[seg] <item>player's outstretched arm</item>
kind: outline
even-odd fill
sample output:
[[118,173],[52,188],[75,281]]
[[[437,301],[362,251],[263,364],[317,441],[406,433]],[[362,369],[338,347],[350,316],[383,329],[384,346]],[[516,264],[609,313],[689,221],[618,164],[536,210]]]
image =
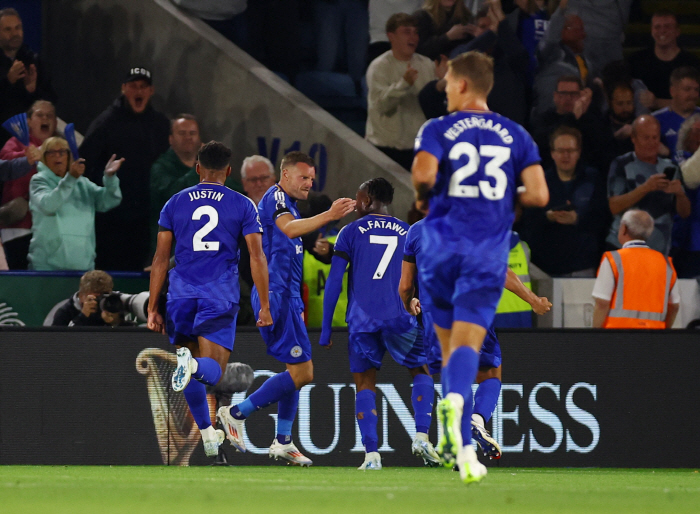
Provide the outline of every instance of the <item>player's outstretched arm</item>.
[[151,330],[156,332],[165,333],[165,326],[163,318],[158,312],[158,303],[161,291],[167,274],[173,239],[173,231],[161,229],[158,234],[157,239],[157,248],[152,262],[149,289],[148,318],[147,326]]
[[398,291],[405,308],[411,315],[415,316],[420,313],[420,303],[417,298],[414,298],[415,292],[416,263],[404,260],[402,263],[402,271]]
[[539,315],[543,315],[551,309],[552,303],[545,297],[539,297],[522,283],[516,273],[509,269],[508,268],[506,279],[505,288],[515,294],[520,298],[528,303],[532,307],[534,312]]
[[355,205],[356,201],[349,198],[340,198],[333,202],[332,206],[326,211],[310,218],[301,219],[297,219],[291,214],[285,214],[278,217],[275,221],[278,228],[289,238],[296,238],[317,230],[331,222],[342,218],[355,210]]
[[262,248],[262,234],[258,233],[252,233],[245,236],[246,243],[249,250],[250,258],[251,274],[259,296],[261,306],[256,324],[258,326],[271,326],[273,322],[270,311],[269,298],[269,279],[267,261]]
[[325,284],[324,292],[322,332],[319,342],[320,345],[328,347],[332,346],[331,336],[332,332],[332,321],[336,305],[342,289],[342,284],[345,271],[347,267],[348,261],[342,257],[335,255],[332,257],[331,269]]
[[525,207],[545,207],[549,201],[549,193],[542,166],[538,164],[526,167],[521,173],[521,179],[524,187],[524,191],[519,196],[521,204]]
[[436,180],[438,169],[438,161],[436,157],[425,151],[419,151],[415,156],[412,167],[412,180],[415,192],[416,204],[417,209],[423,212],[427,212],[428,204],[428,194],[434,185]]

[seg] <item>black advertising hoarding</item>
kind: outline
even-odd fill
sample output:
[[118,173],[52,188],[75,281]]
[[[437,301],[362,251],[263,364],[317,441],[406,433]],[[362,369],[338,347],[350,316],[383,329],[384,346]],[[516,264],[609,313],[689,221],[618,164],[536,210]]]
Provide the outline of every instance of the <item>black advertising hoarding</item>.
[[[700,423],[700,389],[697,385],[700,347],[696,332],[553,330],[528,332],[504,331],[499,334],[503,353],[503,390],[490,429],[503,448],[503,459],[491,464],[500,466],[603,467],[696,467],[700,461],[700,448],[694,443]],[[108,465],[208,464],[201,447],[199,432],[193,424],[182,395],[169,389],[169,374],[172,367],[172,349],[165,337],[139,329],[92,331],[82,329],[60,330],[0,329],[3,371],[0,377],[0,464],[65,464]],[[354,417],[354,390],[346,352],[347,332],[336,332],[331,351],[315,345],[319,334],[313,332],[315,381],[301,390],[299,412],[293,433],[297,446],[318,465],[359,466],[364,456]],[[377,398],[379,445],[385,466],[413,466],[422,464],[409,450],[414,429],[410,396],[410,375],[387,357],[378,378]],[[268,464],[267,449],[275,434],[275,405],[252,415],[246,423],[248,454],[237,454],[225,443],[231,464]],[[249,363],[257,373],[251,392],[268,376],[284,368],[265,353],[265,346],[255,330],[239,332],[231,360]],[[431,441],[437,438],[435,423],[431,430]],[[211,408],[215,408],[214,395],[210,395]],[[234,402],[244,398],[245,393],[239,393]]]

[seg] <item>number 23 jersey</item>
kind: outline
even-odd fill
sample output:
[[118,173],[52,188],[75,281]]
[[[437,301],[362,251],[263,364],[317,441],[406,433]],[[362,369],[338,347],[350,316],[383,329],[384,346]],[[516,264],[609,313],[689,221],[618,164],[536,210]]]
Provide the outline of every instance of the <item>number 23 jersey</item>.
[[439,164],[436,182],[431,192],[429,213],[426,219],[426,233],[432,241],[426,241],[425,248],[439,248],[460,254],[480,254],[489,249],[497,250],[508,243],[514,216],[514,203],[519,175],[526,167],[540,163],[539,151],[531,136],[521,126],[505,117],[489,111],[458,111],[443,117],[430,120],[424,124],[416,138],[415,152],[425,151],[437,158]]
[[256,206],[250,199],[220,184],[203,182],[175,194],[162,209],[159,220],[160,226],[173,232],[175,240],[175,267],[169,272],[169,283],[168,298],[208,298],[238,303],[240,299],[238,267],[239,257],[239,244],[245,244],[244,236],[253,233],[263,233]]

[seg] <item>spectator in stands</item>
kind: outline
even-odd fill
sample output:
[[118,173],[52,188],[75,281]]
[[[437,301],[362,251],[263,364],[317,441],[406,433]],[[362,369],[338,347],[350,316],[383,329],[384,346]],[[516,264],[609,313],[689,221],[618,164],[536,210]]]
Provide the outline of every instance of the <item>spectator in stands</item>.
[[433,59],[441,54],[449,55],[454,48],[469,41],[473,38],[475,27],[470,24],[472,20],[472,13],[467,9],[463,0],[426,0],[424,6],[413,14],[416,20],[419,39],[417,50],[418,53]]
[[700,151],[700,114],[694,114],[683,122],[678,132],[677,150],[676,155],[680,157],[679,161],[682,175],[686,186],[686,193],[691,203],[691,214],[686,220],[677,216],[674,220],[671,255],[679,278],[694,278],[700,276]]
[[155,243],[157,236],[160,211],[171,196],[185,188],[196,185],[200,180],[195,168],[198,151],[202,143],[197,119],[192,114],[181,114],[171,120],[169,141],[170,147],[153,164],[150,171],[150,200],[151,254],[155,253]]
[[491,0],[478,11],[476,16],[477,28],[474,34],[476,38],[466,44],[456,47],[449,56],[453,58],[462,53],[474,50],[491,55],[494,60],[494,85],[487,99],[490,109],[522,125],[526,124],[529,115],[530,91],[528,80],[528,57],[526,49],[520,42],[502,10],[500,0]]
[[435,66],[435,79],[427,83],[421,90],[418,97],[419,103],[424,114],[427,119],[443,116],[447,114],[447,99],[445,90],[446,84],[445,76],[448,68],[448,57],[444,55],[440,55],[434,60]]
[[370,65],[367,72],[368,100],[368,115],[366,127],[366,139],[406,169],[410,169],[413,158],[413,146],[415,135],[426,120],[418,101],[418,95],[422,88],[436,76],[432,60],[415,53],[418,40],[415,18],[405,13],[397,13],[390,17],[386,25],[386,31],[392,48],[374,60]]
[[150,240],[150,180],[150,168],[156,160],[169,146],[170,122],[167,117],[153,108],[150,101],[154,93],[151,72],[143,68],[135,67],[130,69],[121,87],[121,95],[90,124],[80,151],[88,166],[86,176],[98,185],[102,184],[102,171],[111,155],[116,154],[126,159],[120,175],[123,200],[117,208],[98,216],[96,223],[97,247],[97,264],[100,269],[141,271],[149,260]]
[[536,0],[515,0],[516,7],[506,18],[510,28],[511,32],[515,33],[528,54],[528,86],[532,87],[535,75],[539,65],[537,58],[537,49],[547,29],[549,16],[547,12],[539,6]]
[[[9,269],[18,270],[27,269],[28,265],[27,257],[31,235],[32,218],[28,208],[29,194],[29,185],[31,178],[37,171],[34,166],[30,173],[18,179],[5,182],[2,188],[2,198],[0,205],[6,205],[13,201],[16,208],[21,204],[26,213],[23,218],[3,226],[0,230],[0,236],[7,259]],[[30,145],[40,147],[45,140],[55,134],[57,120],[54,106],[51,102],[43,100],[37,100],[30,108],[27,114],[30,139]],[[0,159],[13,159],[23,156],[25,152],[25,147],[16,137],[12,137],[5,144],[0,153]]]
[[559,78],[552,96],[554,107],[549,109],[534,119],[531,124],[533,137],[539,147],[545,169],[552,164],[549,143],[550,136],[557,127],[565,125],[578,129],[581,133],[583,138],[582,152],[581,156],[583,161],[599,169],[607,169],[611,158],[608,154],[606,137],[607,133],[603,122],[594,114],[594,110],[591,106],[593,95],[592,91],[588,88],[583,89],[579,78],[575,75],[564,75]]
[[391,48],[385,29],[387,20],[395,13],[402,12],[412,13],[419,9],[423,4],[423,0],[369,0],[368,4],[369,16],[369,36],[370,42],[367,54],[367,64],[371,63],[377,57],[387,51]]
[[669,86],[669,80],[673,70],[681,67],[690,66],[700,70],[700,59],[691,53],[680,48],[677,43],[680,31],[676,16],[672,11],[660,10],[653,14],[651,20],[651,35],[654,41],[653,46],[633,54],[629,59],[633,76],[642,80],[649,90],[644,103],[653,110],[668,107],[671,103],[671,94]]
[[[56,96],[38,55],[31,50],[24,42],[22,21],[17,11],[11,8],[0,9],[0,123],[13,116],[22,112],[26,112],[36,100],[42,99],[55,102]],[[4,143],[10,136],[4,131],[0,131],[0,145]]]
[[345,62],[348,73],[360,90],[360,83],[366,69],[366,57],[368,45],[369,23],[368,6],[366,0],[316,0],[314,6],[317,58],[316,69],[320,71],[339,71],[339,62]]
[[241,177],[245,194],[257,205],[260,201],[267,190],[275,184],[276,178],[273,164],[268,158],[258,155],[255,155],[244,158],[241,168]]
[[547,207],[540,209],[524,209],[521,221],[521,236],[530,245],[532,262],[548,274],[557,277],[593,277],[601,255],[601,245],[606,226],[606,219],[605,191],[600,188],[596,170],[580,163],[582,139],[581,133],[575,128],[563,126],[554,131],[551,137],[551,153],[554,165],[546,169],[545,176],[550,194],[550,200]]
[[616,158],[611,165],[608,177],[608,198],[610,210],[614,218],[606,241],[610,250],[621,247],[617,237],[623,213],[631,208],[643,209],[651,214],[655,224],[653,232],[646,240],[650,247],[667,255],[670,251],[673,216],[677,212],[681,218],[686,218],[690,215],[691,207],[680,180],[680,173],[677,166],[671,160],[657,156],[660,138],[660,126],[658,120],[649,114],[638,117],[633,123],[631,138],[635,151]]
[[605,253],[599,268],[592,295],[595,301],[593,320],[593,328],[656,329],[667,329],[672,327],[679,309],[680,297],[678,290],[676,273],[669,259],[646,244],[653,231],[655,223],[651,215],[643,210],[631,209],[622,216],[618,232],[618,241],[622,249]]
[[85,273],[80,279],[79,290],[63,303],[55,313],[51,326],[68,326],[72,323],[76,325],[105,325],[98,312],[99,300],[113,291],[113,278],[107,273],[100,270],[92,270]]
[[66,139],[51,136],[41,146],[42,157],[37,166],[39,172],[31,178],[29,205],[33,219],[32,235],[28,257],[30,270],[87,270],[95,268],[95,211],[104,212],[118,206],[122,198],[117,173],[123,161],[113,155],[104,167],[103,187],[96,185],[83,176],[85,169],[85,159],[72,160]]
[[700,108],[696,105],[700,95],[700,74],[697,69],[690,67],[683,67],[673,70],[670,79],[671,105],[654,112],[653,116],[659,121],[661,128],[661,142],[665,146],[660,153],[665,156],[669,156],[678,163],[684,157],[675,153],[678,132],[682,123],[693,114],[700,113]]
[[586,28],[586,43],[585,54],[590,61],[596,63],[599,69],[609,62],[623,59],[622,45],[624,38],[624,31],[629,19],[632,0],[597,0],[593,2],[589,0],[567,0],[561,0],[559,8],[563,2],[570,12],[575,12],[580,16]]
[[603,103],[601,110],[602,114],[608,111],[613,90],[620,85],[624,85],[633,91],[634,113],[635,117],[650,113],[650,110],[643,100],[644,95],[649,91],[644,83],[639,79],[633,78],[627,61],[620,60],[610,62],[604,67],[601,73],[600,81],[594,81],[595,85],[603,91],[604,95],[602,99]]
[[607,114],[607,120],[611,131],[613,135],[614,155],[620,155],[633,151],[633,146],[630,138],[632,130],[632,123],[636,118],[635,113],[634,92],[629,84],[622,82],[613,87],[608,101],[609,107]]
[[534,115],[537,116],[552,107],[552,94],[556,89],[558,78],[565,75],[578,77],[582,84],[589,86],[597,75],[599,68],[584,55],[586,32],[581,18],[575,14],[567,14],[564,1],[552,16],[544,37],[540,42],[538,50],[538,58],[540,66],[534,82]]

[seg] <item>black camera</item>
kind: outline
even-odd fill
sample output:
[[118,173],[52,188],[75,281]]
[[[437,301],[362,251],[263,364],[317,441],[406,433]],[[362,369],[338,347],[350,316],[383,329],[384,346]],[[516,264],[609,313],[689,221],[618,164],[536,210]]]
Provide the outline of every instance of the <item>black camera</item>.
[[99,295],[96,299],[98,303],[100,311],[105,311],[113,313],[120,313],[124,316],[129,316],[133,321],[140,322],[147,322],[148,318],[147,310],[149,297],[149,292],[145,291],[141,293],[131,294],[124,293],[117,291],[112,292]]

